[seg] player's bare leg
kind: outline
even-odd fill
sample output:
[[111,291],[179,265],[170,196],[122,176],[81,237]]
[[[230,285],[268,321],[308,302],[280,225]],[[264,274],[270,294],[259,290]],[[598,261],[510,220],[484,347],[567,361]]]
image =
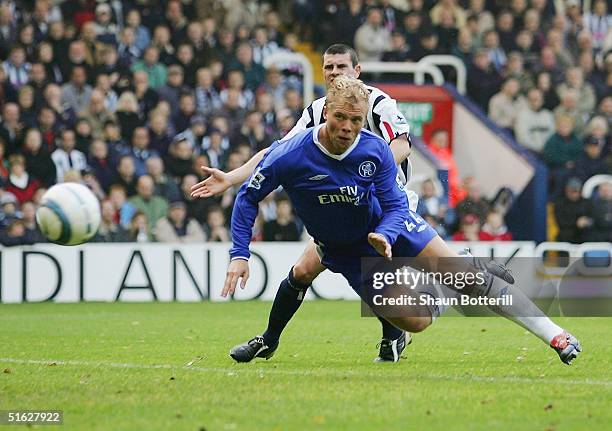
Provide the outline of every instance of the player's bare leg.
[[415,307],[410,308],[410,315],[401,317],[397,316],[387,316],[386,319],[396,326],[410,333],[418,333],[423,331],[431,325],[433,321],[430,311],[425,307]]
[[[473,289],[456,290],[460,293],[476,296],[482,295],[492,298],[499,298],[508,293],[512,293],[512,304],[489,306],[489,308],[497,314],[507,318],[528,330],[549,345],[557,352],[564,363],[569,364],[578,354],[581,350],[578,340],[556,324],[537,307],[521,290],[510,286],[513,280],[509,281],[502,267],[482,267],[482,263],[470,256],[463,259],[440,238],[436,235],[428,244],[417,257],[422,258],[433,258],[439,267],[429,269],[444,272],[452,272],[482,270],[489,272],[490,279],[485,291],[479,288]],[[398,317],[390,319],[394,324],[406,330],[415,331],[416,322],[415,317]],[[410,315],[414,316],[415,312],[411,311]]]
[[303,285],[310,286],[319,274],[325,270],[326,268],[321,262],[320,258],[317,252],[316,244],[311,239],[308,243],[301,256],[293,267],[293,276],[296,281]]

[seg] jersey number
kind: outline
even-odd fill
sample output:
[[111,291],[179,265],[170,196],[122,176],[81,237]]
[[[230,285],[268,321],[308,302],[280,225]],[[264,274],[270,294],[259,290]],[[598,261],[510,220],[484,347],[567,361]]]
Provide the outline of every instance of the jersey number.
[[[410,213],[411,218],[413,218],[416,223],[410,222],[407,220],[404,221],[404,223],[408,232],[412,232],[414,228],[423,223],[424,221],[420,216],[411,212]],[[421,232],[424,229],[420,228],[417,232]]]
[[408,232],[412,232],[412,231],[416,226],[417,225],[411,222],[405,221],[404,222],[404,223],[408,231]]

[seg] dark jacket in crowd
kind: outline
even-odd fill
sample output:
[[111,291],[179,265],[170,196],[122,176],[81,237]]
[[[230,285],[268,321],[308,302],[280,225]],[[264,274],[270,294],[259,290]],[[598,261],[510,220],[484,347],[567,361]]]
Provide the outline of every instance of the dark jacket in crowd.
[[591,217],[593,221],[588,237],[588,241],[601,242],[612,242],[612,200],[595,199],[592,203],[591,210]]
[[554,203],[554,211],[559,230],[556,241],[576,243],[585,242],[588,229],[581,229],[577,227],[576,223],[579,217],[590,215],[589,201],[585,199],[581,198],[577,201],[572,201],[563,196]]
[[44,186],[48,188],[55,183],[57,178],[56,167],[50,156],[49,152],[43,147],[41,147],[40,151],[36,154],[29,152],[24,152],[26,163],[26,169],[28,173],[34,177],[39,179]]

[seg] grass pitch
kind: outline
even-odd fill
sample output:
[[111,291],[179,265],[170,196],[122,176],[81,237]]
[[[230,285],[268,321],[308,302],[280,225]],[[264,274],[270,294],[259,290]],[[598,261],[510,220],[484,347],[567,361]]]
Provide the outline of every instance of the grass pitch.
[[612,429],[611,319],[580,318],[558,319],[581,340],[585,352],[570,368],[560,362],[554,352],[525,331],[500,318],[442,318],[424,333],[418,334],[399,364],[372,364],[380,331],[377,320],[360,318],[357,302],[307,302],[286,330],[277,354],[272,360],[236,365],[228,356],[228,348],[264,330],[270,303],[256,302],[237,303],[59,304],[0,305],[0,409],[64,410],[64,424],[55,428],[74,430],[297,430],[323,430],[460,429],[597,430]]

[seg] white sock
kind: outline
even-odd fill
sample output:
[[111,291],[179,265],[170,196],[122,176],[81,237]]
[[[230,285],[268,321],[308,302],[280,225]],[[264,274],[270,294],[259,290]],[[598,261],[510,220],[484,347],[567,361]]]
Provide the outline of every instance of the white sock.
[[511,317],[505,316],[524,327],[543,341],[549,345],[554,337],[562,333],[564,330],[553,322],[549,317]]
[[488,297],[493,298],[498,298],[509,293],[512,297],[512,305],[508,305],[490,306],[489,308],[493,311],[520,325],[535,335],[548,345],[554,337],[562,333],[563,329],[557,325],[540,309],[523,292],[518,286],[514,285],[510,286],[501,280],[496,278],[493,283],[489,291]]
[[[565,330],[557,325],[522,292],[519,287],[515,285],[511,286],[498,278],[494,278],[487,297],[498,298],[506,294],[512,294],[513,305],[508,306],[504,305],[488,307],[493,311],[502,316],[518,324],[528,330],[547,344],[551,342],[554,337],[562,333]],[[468,249],[458,253],[469,258],[473,257]]]

